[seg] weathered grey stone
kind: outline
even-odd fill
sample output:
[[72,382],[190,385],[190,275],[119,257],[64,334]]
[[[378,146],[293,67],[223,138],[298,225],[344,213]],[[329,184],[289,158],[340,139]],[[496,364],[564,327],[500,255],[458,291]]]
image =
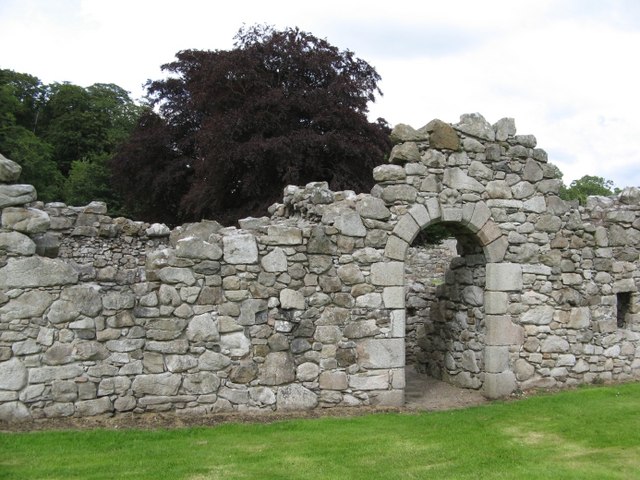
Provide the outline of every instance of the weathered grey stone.
[[277,247],[272,251],[263,257],[261,261],[262,266],[266,272],[283,272],[287,270],[287,257],[281,247]]
[[379,329],[377,325],[375,320],[365,320],[349,323],[344,329],[344,336],[353,339],[357,339],[367,337],[371,337],[379,333]]
[[396,225],[393,231],[394,235],[399,237],[409,244],[411,244],[417,235],[420,229],[419,226],[415,220],[411,215],[404,215]]
[[[5,207],[9,207],[23,205],[35,201],[37,197],[35,189],[32,185],[21,184],[5,185],[0,184],[0,209],[4,209]],[[5,226],[4,219],[4,214],[6,210],[3,214],[3,226]]]
[[249,389],[249,395],[252,400],[260,404],[265,405],[272,405],[276,403],[276,395],[274,394],[272,389],[265,387],[253,387]]
[[403,164],[411,162],[420,162],[420,153],[418,149],[417,144],[413,142],[406,142],[401,144],[396,145],[393,147],[389,157],[389,163],[398,164]]
[[366,218],[378,220],[387,220],[391,215],[391,213],[382,200],[378,198],[366,196],[357,201],[356,206],[356,210],[362,218]]
[[274,225],[267,228],[268,235],[261,240],[268,245],[298,245],[302,243],[302,231],[296,227]]
[[185,258],[189,258],[211,260],[219,260],[222,256],[222,249],[217,243],[210,243],[194,237],[186,237],[177,241],[176,248],[176,255]]
[[19,164],[5,157],[4,155],[0,154],[0,182],[12,183],[18,180],[21,172],[22,168]]
[[298,381],[305,382],[313,381],[317,379],[320,372],[320,368],[317,364],[310,362],[305,362],[297,367],[296,372],[296,377]]
[[209,370],[216,371],[221,370],[225,368],[230,365],[231,361],[227,356],[212,351],[206,350],[198,359],[198,368],[201,370]]
[[[486,346],[484,350],[484,354],[483,356],[485,371],[491,373],[501,373],[509,368],[509,346]],[[467,369],[473,371],[475,370]]]
[[81,314],[92,317],[97,316],[102,309],[102,304],[100,294],[101,289],[98,285],[90,284],[81,285],[65,287],[61,294],[60,299],[64,301],[68,301],[74,304],[74,305]]
[[463,301],[467,304],[473,306],[482,306],[484,302],[484,291],[482,288],[475,286],[467,286],[462,290]]
[[567,325],[570,328],[577,329],[581,329],[588,328],[591,323],[591,316],[590,311],[588,307],[579,307],[577,308],[572,308],[570,314],[569,321]]
[[0,251],[4,251],[10,254],[27,256],[35,254],[36,249],[36,245],[29,237],[18,232],[0,232]]
[[165,358],[165,363],[167,367],[170,372],[175,373],[185,372],[190,369],[194,367],[198,364],[198,360],[194,357],[190,355],[167,355]]
[[182,381],[182,377],[179,375],[167,372],[167,373],[144,375],[140,375],[135,378],[132,383],[132,390],[135,396],[153,395],[168,396],[176,395]]
[[102,304],[105,309],[119,311],[117,310],[132,309],[135,305],[135,297],[133,293],[125,290],[126,291],[110,291],[105,293],[102,297]]
[[194,317],[190,320],[186,331],[187,339],[191,342],[209,342],[218,341],[220,337],[215,319],[212,313],[205,313]]
[[532,308],[525,312],[520,318],[520,322],[524,324],[541,325],[547,325],[552,322],[555,309],[551,306],[537,306],[539,307]]
[[43,362],[48,365],[60,365],[70,363],[74,360],[73,350],[75,345],[66,343],[55,343],[47,349],[43,356]]
[[264,385],[280,385],[292,382],[295,380],[295,364],[293,358],[290,353],[281,351],[270,353],[265,357],[265,361],[260,370],[260,383]]
[[392,142],[397,143],[411,141],[418,141],[425,140],[428,138],[424,135],[417,131],[412,127],[408,125],[400,123],[395,126],[392,131],[390,135]]
[[29,384],[33,384],[50,382],[54,380],[61,380],[74,378],[80,376],[83,372],[83,368],[78,365],[66,365],[64,366],[48,366],[44,367],[30,368],[28,372]]
[[387,389],[389,386],[389,375],[386,373],[368,373],[349,375],[349,387],[355,390],[378,390]]
[[521,290],[523,285],[522,273],[522,269],[521,265],[510,263],[488,263],[486,267],[486,287],[488,290],[499,291],[514,291]]
[[352,264],[348,264],[342,266],[337,269],[338,276],[345,284],[350,285],[361,283],[365,280],[361,270],[357,265]]
[[480,113],[470,113],[461,115],[459,124],[453,125],[455,129],[465,133],[485,140],[491,141],[495,141],[495,133],[492,127],[484,118]]
[[400,286],[404,285],[404,264],[401,262],[379,262],[371,265],[371,282],[374,285],[389,286]]
[[483,393],[487,398],[494,399],[501,398],[510,395],[516,388],[516,379],[514,373],[509,371],[507,371],[500,373],[486,373],[483,388]]
[[376,182],[393,182],[406,179],[407,174],[405,169],[399,165],[388,164],[384,165],[379,165],[373,169],[373,177]]
[[347,374],[342,371],[325,371],[320,374],[319,379],[319,384],[321,389],[326,390],[344,390],[348,388],[348,383]]
[[503,118],[497,121],[493,126],[496,134],[496,141],[504,141],[516,134],[516,130],[515,121],[513,118]]
[[400,286],[393,287],[385,287],[383,290],[382,300],[385,308],[393,309],[400,308],[404,308],[405,297],[404,292],[404,288]]
[[223,353],[228,352],[229,357],[236,358],[243,357],[249,353],[251,345],[251,341],[245,336],[243,332],[232,332],[234,333],[221,334],[220,345]]
[[357,345],[359,364],[365,368],[395,368],[404,366],[404,355],[405,351],[403,338],[392,338],[390,339],[368,339],[360,341]]
[[486,291],[484,294],[484,301],[485,313],[493,315],[499,315],[503,314],[507,312],[508,302],[508,294],[505,292],[498,292]]
[[[385,256],[393,260],[404,260],[406,255],[407,249],[409,247],[409,243],[402,239],[393,235],[389,236],[385,249]],[[373,262],[381,260],[379,258],[377,259],[373,259]]]
[[299,291],[294,290],[290,289],[283,289],[280,293],[280,300],[281,308],[286,309],[292,309],[303,310],[305,307],[305,300],[303,294]]
[[254,264],[258,262],[258,250],[256,240],[254,236],[250,234],[238,234],[223,236],[223,242],[224,260],[230,264]]
[[[185,339],[177,339],[179,340],[165,341],[146,341],[145,345],[145,349],[152,352],[156,352],[168,354],[185,354],[188,350],[188,341]],[[130,348],[136,344],[134,340],[129,340],[127,346],[124,348]]]
[[523,203],[523,210],[527,212],[541,213],[547,210],[547,204],[544,197],[540,196],[536,196],[531,198]]
[[561,353],[568,352],[570,347],[568,342],[563,338],[556,335],[551,335],[542,341],[541,346],[541,352],[546,353],[554,352],[557,353]]
[[27,258],[9,258],[7,263],[4,267],[0,268],[0,288],[15,288],[42,287],[70,284],[78,282],[78,273],[72,266],[60,259],[52,259],[41,257],[29,257]]
[[197,282],[192,272],[189,268],[172,267],[168,266],[163,268],[158,271],[158,276],[161,281],[171,284],[178,284],[193,285]]
[[0,390],[20,391],[27,383],[27,370],[23,362],[16,358],[13,358],[4,362],[0,362]]
[[485,320],[487,332],[485,341],[487,346],[514,345],[519,345],[523,343],[524,337],[524,332],[523,328],[514,324],[508,316],[500,315],[487,315]]
[[158,223],[154,223],[145,230],[146,235],[150,237],[160,237],[169,236],[171,232],[169,228],[164,224]]
[[146,324],[146,337],[151,340],[163,341],[176,339],[181,335],[187,325],[187,320],[179,318],[159,318],[157,319],[149,319]]
[[303,410],[315,408],[318,403],[317,395],[303,386],[296,384],[291,384],[279,388],[276,397],[276,406],[277,410]]
[[341,330],[338,326],[328,325],[319,325],[316,329],[314,336],[315,340],[322,343],[327,344],[335,344],[342,339],[342,334]]
[[354,237],[365,237],[367,232],[360,216],[355,210],[345,209],[341,213],[336,219],[334,223],[335,227],[344,235]]
[[30,234],[43,233],[50,227],[50,217],[46,212],[33,208],[9,207],[2,210],[2,227],[8,229]]
[[523,171],[523,180],[530,182],[538,182],[543,179],[544,174],[542,168],[538,162],[532,159],[528,159],[525,164]]
[[431,147],[436,149],[451,150],[456,151],[460,149],[460,141],[458,136],[454,129],[449,124],[437,119],[434,119],[418,131],[424,131],[429,133],[429,142]]
[[37,317],[41,317],[47,308],[52,304],[54,297],[45,291],[34,290],[32,291],[27,291],[19,296],[11,300],[0,308],[0,316],[5,321],[17,319],[23,319]]
[[381,197],[387,204],[391,204],[398,201],[403,202],[414,202],[417,196],[417,190],[415,187],[408,185],[390,185],[383,189]]
[[443,184],[453,189],[463,191],[482,192],[486,189],[480,182],[466,174],[463,170],[458,167],[446,169],[443,178]]
[[26,406],[22,402],[14,401],[0,404],[0,421],[9,423],[12,422],[19,422],[28,420],[31,418],[31,414]]

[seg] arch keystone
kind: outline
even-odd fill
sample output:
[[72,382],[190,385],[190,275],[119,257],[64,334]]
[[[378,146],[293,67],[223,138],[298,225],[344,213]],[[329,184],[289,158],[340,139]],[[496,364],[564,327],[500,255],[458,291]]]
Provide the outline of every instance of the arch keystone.
[[461,208],[453,207],[442,207],[442,221],[447,222],[451,222],[462,223],[462,213],[463,213]]

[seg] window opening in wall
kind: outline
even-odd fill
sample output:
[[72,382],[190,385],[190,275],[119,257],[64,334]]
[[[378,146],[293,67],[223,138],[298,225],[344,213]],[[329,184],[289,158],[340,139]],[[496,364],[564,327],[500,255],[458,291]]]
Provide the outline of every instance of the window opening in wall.
[[626,328],[627,324],[626,318],[630,308],[631,302],[631,292],[618,292],[617,295],[617,328]]

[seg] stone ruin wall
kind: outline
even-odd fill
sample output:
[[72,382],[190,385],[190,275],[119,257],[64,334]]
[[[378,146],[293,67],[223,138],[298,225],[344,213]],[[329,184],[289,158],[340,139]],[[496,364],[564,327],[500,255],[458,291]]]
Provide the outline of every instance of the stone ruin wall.
[[[374,169],[375,186],[370,194],[331,192],[323,182],[285,189],[283,203],[272,206],[270,218],[240,220],[239,230],[207,221],[174,229],[106,216],[106,205],[95,202],[85,207],[38,203],[32,186],[16,184],[20,170],[4,158],[0,164],[2,223],[0,234],[0,416],[1,420],[174,410],[182,415],[225,411],[263,411],[373,405],[403,405],[405,364],[463,387],[480,389],[492,399],[523,389],[640,378],[640,321],[638,283],[640,190],[629,188],[613,198],[592,197],[585,208],[559,199],[560,182],[532,135],[516,135],[513,119],[502,119],[492,126],[476,113],[453,125],[436,120],[417,130],[399,124],[392,134],[396,143],[388,163]],[[433,251],[412,245],[420,232],[435,224],[444,225],[456,240],[458,255],[451,258],[441,247],[434,275]]]

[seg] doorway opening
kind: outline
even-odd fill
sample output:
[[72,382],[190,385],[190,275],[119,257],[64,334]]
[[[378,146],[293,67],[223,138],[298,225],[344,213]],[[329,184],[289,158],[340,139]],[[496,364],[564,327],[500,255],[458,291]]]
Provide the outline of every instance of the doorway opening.
[[405,265],[406,345],[406,364],[409,369],[466,389],[481,389],[484,379],[484,367],[483,360],[485,329],[483,302],[484,297],[486,262],[482,247],[474,234],[459,224],[443,222],[431,225],[420,232],[408,249]]

